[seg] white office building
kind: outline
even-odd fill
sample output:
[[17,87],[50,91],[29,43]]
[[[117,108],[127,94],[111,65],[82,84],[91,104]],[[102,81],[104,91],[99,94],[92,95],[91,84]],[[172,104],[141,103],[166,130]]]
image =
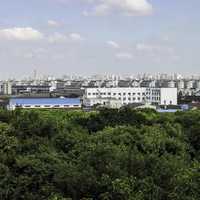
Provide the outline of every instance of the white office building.
[[103,98],[104,99],[113,99],[113,98],[121,101],[122,105],[125,105],[133,103],[149,103],[161,105],[177,105],[177,88],[147,88],[143,87],[137,88],[131,88],[133,87],[127,88],[118,87],[116,88],[89,88],[85,89],[85,93],[84,98],[87,99],[92,99],[93,105],[95,104],[95,99]]

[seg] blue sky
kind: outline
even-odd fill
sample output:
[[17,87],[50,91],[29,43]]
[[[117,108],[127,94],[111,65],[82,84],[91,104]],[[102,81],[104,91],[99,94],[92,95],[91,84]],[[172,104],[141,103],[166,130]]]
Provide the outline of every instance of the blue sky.
[[30,75],[35,68],[41,74],[51,74],[57,76],[65,74],[80,74],[87,75],[99,73],[100,74],[132,74],[146,72],[150,73],[163,72],[169,73],[178,72],[184,74],[199,74],[200,60],[199,61],[200,43],[200,25],[199,27],[200,15],[199,11],[200,5],[199,0],[118,0],[15,0],[7,0],[1,2],[0,13],[0,78],[16,77],[19,78]]

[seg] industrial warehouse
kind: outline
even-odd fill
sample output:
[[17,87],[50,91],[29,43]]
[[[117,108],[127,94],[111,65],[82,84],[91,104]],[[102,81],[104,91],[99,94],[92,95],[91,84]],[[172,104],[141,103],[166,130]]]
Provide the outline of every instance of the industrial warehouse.
[[14,110],[17,108],[36,109],[34,108],[53,109],[58,109],[60,108],[64,109],[75,108],[81,108],[81,103],[79,98],[11,98],[9,102],[8,109],[10,110]]

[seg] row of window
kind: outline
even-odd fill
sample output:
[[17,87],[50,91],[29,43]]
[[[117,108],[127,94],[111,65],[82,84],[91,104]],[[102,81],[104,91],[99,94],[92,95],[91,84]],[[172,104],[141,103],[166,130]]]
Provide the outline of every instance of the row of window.
[[147,92],[146,95],[150,95],[159,96],[160,94],[160,92],[154,92],[150,93],[152,92]]
[[152,100],[155,101],[160,101],[160,97],[152,97]]
[[118,94],[119,96],[123,96],[121,95],[126,96],[129,95],[127,96],[135,95],[136,95],[136,94],[140,96],[141,95],[145,96],[147,94],[145,93],[112,93],[112,95],[109,91],[109,93],[88,93],[88,96],[94,95],[92,96],[98,95],[102,95],[106,96],[106,95],[110,96],[111,95],[116,96]]
[[151,101],[149,100],[154,101],[160,101],[160,97],[155,97],[149,98],[151,97],[145,97],[147,98],[144,97],[140,98],[142,97],[134,98],[136,97],[130,98],[131,97],[128,98],[124,97],[122,98],[120,97],[117,99],[125,101],[127,100],[130,101],[137,101],[135,100],[142,101],[140,100],[144,101],[147,100]]
[[135,100],[141,101],[139,100],[145,101],[145,97],[141,98],[140,97],[136,98],[135,97],[131,98],[130,97],[128,98],[124,97],[122,98],[120,97],[117,99],[125,101],[127,100],[130,101],[137,101]]
[[158,101],[162,100],[161,99],[158,95],[157,97],[146,97],[147,100]]

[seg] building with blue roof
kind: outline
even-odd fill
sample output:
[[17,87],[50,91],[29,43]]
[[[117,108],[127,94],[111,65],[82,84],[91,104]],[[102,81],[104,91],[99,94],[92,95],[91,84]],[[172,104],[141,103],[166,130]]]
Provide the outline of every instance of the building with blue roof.
[[14,110],[17,108],[22,108],[31,109],[35,108],[48,109],[53,108],[57,109],[77,108],[81,108],[81,102],[80,98],[11,98],[9,102],[8,109],[10,110]]

